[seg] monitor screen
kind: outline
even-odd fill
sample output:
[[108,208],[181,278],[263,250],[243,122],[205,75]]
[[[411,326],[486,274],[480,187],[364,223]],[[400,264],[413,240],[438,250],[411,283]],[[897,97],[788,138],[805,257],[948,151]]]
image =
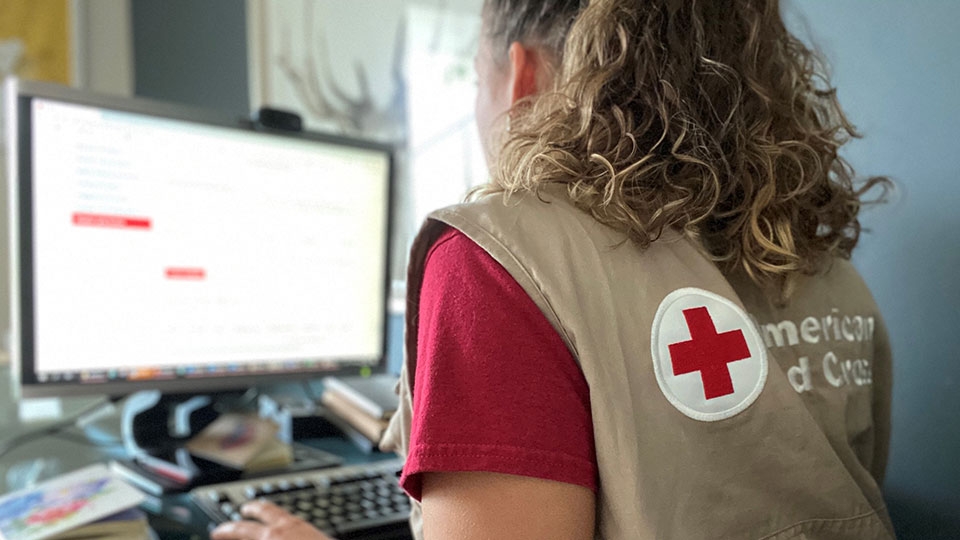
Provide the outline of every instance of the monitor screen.
[[237,388],[272,377],[291,377],[383,367],[385,345],[391,162],[389,148],[337,139],[284,135],[181,116],[146,102],[126,102],[126,106],[108,106],[20,89],[17,105],[18,179],[14,196],[18,218],[12,249],[17,254],[14,350],[24,395],[94,392],[123,393],[144,387],[172,392]]

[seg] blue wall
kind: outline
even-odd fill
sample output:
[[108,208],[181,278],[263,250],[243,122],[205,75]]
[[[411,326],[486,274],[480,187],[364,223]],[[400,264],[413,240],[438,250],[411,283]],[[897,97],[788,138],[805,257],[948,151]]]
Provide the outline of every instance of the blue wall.
[[889,174],[899,186],[892,204],[864,211],[863,222],[869,230],[853,260],[872,288],[889,326],[894,350],[894,383],[893,438],[885,492],[901,538],[960,538],[960,356],[960,211],[960,42],[956,28],[960,15],[960,3],[952,0],[802,0],[792,5],[799,28],[805,18],[809,33],[830,60],[841,101],[852,120],[866,136],[850,144],[845,154],[861,174]]

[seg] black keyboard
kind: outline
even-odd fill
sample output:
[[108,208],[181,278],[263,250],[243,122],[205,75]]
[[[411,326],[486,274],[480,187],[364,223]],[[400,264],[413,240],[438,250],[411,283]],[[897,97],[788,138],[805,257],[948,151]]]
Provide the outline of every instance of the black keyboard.
[[240,520],[239,507],[245,502],[259,498],[269,500],[329,535],[341,540],[398,540],[411,538],[408,523],[411,501],[399,487],[398,478],[403,460],[395,459],[366,465],[341,467],[264,477],[201,487],[191,491],[191,497],[211,518],[212,526],[230,520]]

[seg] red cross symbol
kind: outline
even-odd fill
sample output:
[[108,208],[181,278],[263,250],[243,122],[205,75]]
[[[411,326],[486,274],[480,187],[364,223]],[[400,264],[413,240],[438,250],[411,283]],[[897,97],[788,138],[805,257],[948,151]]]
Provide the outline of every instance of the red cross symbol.
[[742,331],[738,329],[718,334],[706,306],[682,310],[691,336],[691,340],[668,345],[675,376],[699,371],[704,388],[704,393],[707,400],[734,393],[733,383],[730,375],[728,363],[750,358],[751,354]]

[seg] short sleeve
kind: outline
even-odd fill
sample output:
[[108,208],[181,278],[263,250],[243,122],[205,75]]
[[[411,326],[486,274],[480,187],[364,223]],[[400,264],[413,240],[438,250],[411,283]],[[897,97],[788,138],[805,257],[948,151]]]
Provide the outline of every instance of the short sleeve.
[[418,350],[409,451],[400,484],[413,497],[420,500],[424,472],[482,471],[527,476],[579,485],[597,491],[597,473],[588,386],[571,352],[540,310],[508,272],[480,247],[457,230],[450,229],[440,237],[427,257],[419,307]]

